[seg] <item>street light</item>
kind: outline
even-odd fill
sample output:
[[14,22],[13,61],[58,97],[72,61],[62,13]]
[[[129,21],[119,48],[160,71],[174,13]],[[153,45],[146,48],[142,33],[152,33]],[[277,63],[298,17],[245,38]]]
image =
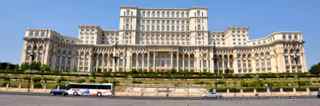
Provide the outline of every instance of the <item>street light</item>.
[[[114,47],[114,54],[112,58],[113,58],[114,62],[114,69],[116,69],[112,71],[117,72],[117,62],[119,58],[119,56],[115,54],[118,54],[116,53],[115,52],[117,48],[118,47],[117,42],[113,45]],[[112,79],[113,87],[115,87],[115,81],[113,77]],[[115,91],[114,93],[115,90],[112,90],[113,92],[112,91],[113,95],[115,95]],[[114,74],[113,73],[113,75],[114,75]]]
[[[30,73],[32,69],[31,65],[32,67],[32,62],[34,61],[35,55],[33,54],[36,54],[32,51],[33,52],[29,51],[28,53],[30,57],[29,68]],[[28,83],[28,94],[30,92],[31,82],[31,76],[29,72],[28,77],[29,77],[28,80],[29,78]]]
[[[217,62],[218,64],[218,61],[216,53],[216,47],[215,40],[213,40],[213,67],[216,68],[215,66]],[[215,91],[218,87],[217,86],[217,83],[219,79],[218,78],[219,70],[215,71],[216,69],[213,70],[213,71],[216,76],[215,75],[216,79],[216,80],[214,84],[215,84]]]

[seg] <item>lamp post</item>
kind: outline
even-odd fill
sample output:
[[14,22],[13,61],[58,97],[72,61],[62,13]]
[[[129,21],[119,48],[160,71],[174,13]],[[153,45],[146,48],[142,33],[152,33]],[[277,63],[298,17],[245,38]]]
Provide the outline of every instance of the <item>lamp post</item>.
[[[34,54],[36,53],[32,52],[27,53],[29,54],[30,58],[29,67],[29,71],[32,72],[32,66],[31,68],[32,65],[33,60],[34,62],[35,55]],[[31,82],[32,79],[30,73],[28,75],[28,80],[29,78],[28,83],[28,94],[30,92]]]
[[[298,55],[300,51],[299,48],[298,46],[297,48],[297,45],[306,43],[303,41],[301,42],[296,42],[292,45],[294,46],[293,52],[294,54],[293,55],[293,59],[296,66],[295,68],[297,72],[298,73],[302,72],[301,68],[302,70],[302,65],[300,65],[302,60],[298,58],[302,57],[301,56],[300,54],[300,56]],[[300,89],[300,84],[299,83],[300,79],[299,78],[299,74],[297,74],[296,73],[295,80],[298,81],[298,86]]]
[[[120,57],[116,54],[118,53],[115,53],[115,52],[118,47],[117,42],[113,45],[114,47],[114,54],[112,58],[113,58],[114,62],[114,69],[116,69],[112,71],[117,72],[117,62],[119,58]],[[114,90],[115,86],[115,81],[113,77],[112,79],[113,87],[114,87],[112,91],[114,92],[112,92],[114,96],[115,95],[115,91],[114,93],[115,89]],[[113,75],[114,75],[114,74],[113,73]]]
[[215,40],[213,40],[213,59],[212,57],[213,61],[213,71],[215,75],[216,79],[214,84],[215,84],[214,88],[215,87],[214,91],[215,90],[218,88],[217,85],[219,79],[218,78],[219,70],[215,71],[216,69],[215,70],[216,66],[215,68],[216,64],[217,62],[218,64],[218,59],[216,53],[216,47]]

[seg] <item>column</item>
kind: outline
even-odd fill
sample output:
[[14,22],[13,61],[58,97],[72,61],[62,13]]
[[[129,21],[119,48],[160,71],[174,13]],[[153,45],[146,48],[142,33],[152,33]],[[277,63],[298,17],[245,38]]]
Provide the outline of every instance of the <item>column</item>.
[[182,53],[182,68],[184,72],[185,70],[185,55],[186,54]]
[[80,62],[82,62],[81,58],[81,54],[80,56],[81,53],[76,53],[78,54],[77,59],[78,60],[77,63],[77,71],[80,71]]
[[230,69],[230,57],[231,56],[227,55],[227,69]]
[[173,62],[173,52],[171,52],[170,55],[171,55],[170,62],[171,65],[170,66],[171,69],[174,69]]
[[240,66],[238,66],[238,73],[240,69],[240,73],[241,73],[245,72],[243,71],[244,69],[243,64],[243,60],[244,58],[242,54],[241,56],[239,56],[238,60],[241,60],[237,62],[240,62],[237,64],[240,64]]
[[222,73],[225,73],[225,64],[224,55],[222,55]]
[[136,71],[138,71],[139,63],[138,65],[139,62],[138,57],[139,53],[136,53],[136,59],[135,57],[136,62],[135,67]]
[[201,59],[202,61],[201,57],[202,58],[200,53],[195,53],[194,55],[195,59],[194,62],[194,66],[197,66],[195,67],[194,67],[194,71],[197,72],[199,72],[201,69]]
[[112,62],[113,64],[112,58],[112,54],[111,52],[108,56],[108,61],[109,67],[109,71],[112,71]]
[[[291,52],[290,54],[291,49],[289,49],[288,57],[289,69],[289,73],[293,72],[292,71],[292,64],[291,61],[292,63],[291,56]],[[287,65],[287,63],[285,66],[286,69]]]
[[144,72],[144,59],[145,53],[143,51],[142,56],[142,63],[141,61],[142,72]]
[[115,68],[116,70],[115,63],[116,65],[115,61],[114,56],[115,58],[115,53],[112,54],[113,57],[111,57],[112,63],[112,72],[115,72]]
[[189,53],[188,55],[188,70],[190,73],[191,63],[191,57]]
[[203,72],[204,66],[204,61],[205,59],[203,54],[202,52],[200,59],[200,68],[199,72]]
[[[27,54],[28,48],[27,50],[28,46],[28,44],[29,43],[25,42],[24,43],[22,51],[23,51],[21,58],[21,63],[27,63],[26,57],[27,59],[28,56],[28,52]],[[30,47],[30,49],[31,49],[31,48]]]
[[179,69],[179,52],[177,52],[176,55],[177,56],[176,59],[177,57],[176,64],[176,69],[178,73]]
[[104,72],[105,66],[105,53],[102,53],[102,68],[101,72]]
[[216,59],[215,63],[217,67],[215,67],[217,71],[218,74],[221,74],[219,72],[221,69],[220,65],[220,61],[222,61],[220,57],[220,55],[216,55]]
[[106,67],[107,73],[109,70],[109,64],[110,66],[109,57],[109,53],[107,53],[106,56]]
[[256,68],[256,59],[252,57],[252,66],[251,64],[252,71],[253,73],[257,73]]
[[127,62],[126,55],[125,54],[121,55],[123,56],[121,60],[122,64],[122,72],[125,72],[126,68],[126,60]]
[[95,72],[97,72],[99,68],[99,55],[101,54],[97,54],[95,60],[96,58],[95,68]]
[[88,60],[89,59],[88,61],[88,66],[87,64],[88,67],[88,71],[87,69],[88,72],[92,71],[91,63],[92,59],[91,56],[92,58],[90,51],[89,54],[88,58],[89,56]]
[[150,70],[150,52],[147,52],[147,72],[151,71]]
[[153,52],[153,71],[156,72],[156,59],[155,61],[156,57],[156,52]]
[[210,57],[208,52],[207,54],[206,57],[207,55],[206,60],[206,68],[207,72],[210,72]]
[[212,65],[212,71],[214,74],[215,70],[215,58],[213,53],[211,60],[210,58]]
[[278,61],[277,70],[280,72],[286,72],[286,68],[285,65],[286,67],[284,56],[286,55],[283,51],[283,49],[280,49],[275,53]]
[[[305,63],[304,54],[303,53],[299,53],[301,54],[298,56],[300,56],[299,60],[299,64],[301,67],[301,72],[306,72],[307,71],[305,67]],[[300,48],[300,50],[301,50],[301,49]]]
[[249,60],[249,57],[247,56],[244,61],[245,64],[246,62],[245,68],[247,73],[252,73],[250,72],[249,71],[249,67],[248,66],[249,62],[248,64]]
[[132,70],[132,54],[130,52],[125,55],[127,55],[126,58],[126,66],[127,72]]

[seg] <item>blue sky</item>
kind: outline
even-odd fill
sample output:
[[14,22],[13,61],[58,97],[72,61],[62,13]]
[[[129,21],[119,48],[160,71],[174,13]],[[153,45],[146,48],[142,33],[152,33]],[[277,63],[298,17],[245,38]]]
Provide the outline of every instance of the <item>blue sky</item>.
[[15,63],[19,63],[23,41],[23,35],[26,28],[53,28],[64,35],[77,37],[78,25],[83,24],[94,24],[99,25],[105,29],[118,29],[119,19],[119,7],[122,5],[130,5],[143,7],[162,8],[170,7],[171,8],[188,8],[194,6],[208,7],[209,13],[209,30],[214,31],[223,31],[229,26],[248,26],[250,30],[250,37],[251,39],[262,37],[274,31],[298,31],[303,32],[305,41],[306,41],[305,48],[308,66],[320,62],[320,44],[318,40],[320,39],[320,0],[2,0],[0,3],[0,59],[1,63],[5,61]]

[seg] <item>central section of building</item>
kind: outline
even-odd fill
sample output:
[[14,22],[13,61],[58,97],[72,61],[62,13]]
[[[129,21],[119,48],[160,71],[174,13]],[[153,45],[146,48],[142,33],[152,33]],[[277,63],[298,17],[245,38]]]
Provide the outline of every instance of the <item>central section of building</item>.
[[233,73],[273,73],[296,72],[306,72],[302,33],[298,32],[274,32],[261,39],[251,40],[249,39],[247,27],[230,27],[221,32],[212,32],[208,31],[208,12],[207,8],[149,8],[127,7],[121,7],[120,12],[120,19],[119,30],[102,30],[99,26],[91,25],[80,25],[79,34],[79,38],[74,38],[66,37],[55,31],[48,29],[27,29],[25,37],[25,46],[22,55],[22,62],[26,63],[35,61],[50,65],[52,69],[63,71],[75,70],[79,72],[90,72],[94,71],[103,72],[128,72],[133,70],[147,72],[162,72],[166,71],[189,72]]

